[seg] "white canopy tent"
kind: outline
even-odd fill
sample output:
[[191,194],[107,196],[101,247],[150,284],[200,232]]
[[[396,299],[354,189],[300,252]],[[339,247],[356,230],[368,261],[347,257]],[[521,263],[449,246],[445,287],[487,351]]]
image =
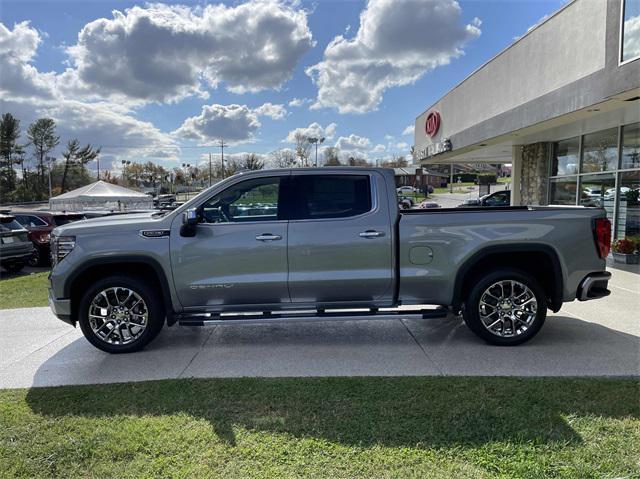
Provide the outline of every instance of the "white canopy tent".
[[76,211],[86,211],[90,210],[113,211],[144,210],[153,208],[153,200],[151,196],[113,184],[102,181],[98,181],[49,199],[49,207],[53,210]]

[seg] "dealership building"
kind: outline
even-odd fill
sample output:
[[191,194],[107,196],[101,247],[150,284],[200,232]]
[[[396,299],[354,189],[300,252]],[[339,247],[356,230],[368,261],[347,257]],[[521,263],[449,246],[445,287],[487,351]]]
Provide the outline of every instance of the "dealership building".
[[547,18],[482,66],[421,114],[415,121],[414,161],[427,169],[435,165],[473,163],[512,164],[512,203],[538,205],[550,204],[603,206],[613,224],[616,237],[640,235],[640,24],[640,0],[574,0]]

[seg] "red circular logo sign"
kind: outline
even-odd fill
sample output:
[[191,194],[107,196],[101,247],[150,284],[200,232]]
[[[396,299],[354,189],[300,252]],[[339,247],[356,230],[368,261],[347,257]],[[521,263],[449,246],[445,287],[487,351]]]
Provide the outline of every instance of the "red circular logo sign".
[[429,137],[432,137],[437,134],[440,124],[440,115],[438,111],[433,111],[428,114],[426,120],[426,132]]

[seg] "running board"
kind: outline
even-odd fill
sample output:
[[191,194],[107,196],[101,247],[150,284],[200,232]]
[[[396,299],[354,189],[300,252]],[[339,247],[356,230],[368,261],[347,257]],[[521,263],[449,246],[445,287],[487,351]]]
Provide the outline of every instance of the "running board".
[[375,309],[356,311],[352,310],[344,311],[312,311],[290,312],[284,311],[257,313],[199,313],[177,316],[178,324],[182,326],[197,326],[231,324],[245,324],[249,325],[286,322],[306,322],[333,321],[387,319],[398,317],[413,317],[417,316],[423,319],[442,318],[447,316],[447,308],[439,307],[435,309],[403,310],[386,310],[382,311]]

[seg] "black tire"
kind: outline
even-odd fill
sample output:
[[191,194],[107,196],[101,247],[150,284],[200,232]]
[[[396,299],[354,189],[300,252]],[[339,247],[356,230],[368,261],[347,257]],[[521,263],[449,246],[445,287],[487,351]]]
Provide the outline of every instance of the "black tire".
[[25,263],[21,261],[17,261],[19,262],[14,262],[3,265],[4,269],[9,273],[16,273],[20,271],[25,267]]
[[[479,337],[492,344],[506,346],[512,346],[524,343],[534,337],[539,331],[545,322],[547,311],[547,298],[543,289],[534,277],[520,270],[509,268],[499,268],[479,278],[475,278],[474,284],[465,301],[463,308],[463,318],[468,327]],[[533,317],[525,330],[522,323],[507,319],[507,333],[514,331],[516,323],[521,331],[517,334],[510,336],[502,336],[498,333],[491,332],[485,325],[480,316],[480,300],[487,289],[501,281],[514,281],[527,287],[535,297],[537,308]],[[498,318],[497,314],[490,319]],[[501,332],[506,331],[502,327]]]
[[[166,314],[162,299],[149,283],[150,282],[138,277],[126,277],[114,275],[101,279],[88,288],[81,298],[79,305],[78,321],[81,329],[86,339],[97,348],[109,353],[129,353],[141,350],[158,335],[164,325]],[[92,329],[89,316],[89,309],[95,297],[109,288],[126,288],[134,292],[141,297],[146,308],[147,314],[146,328],[136,339],[124,344],[113,344],[97,336]]]
[[32,267],[36,267],[41,265],[42,259],[40,250],[38,247],[34,247],[32,255],[29,259],[28,261],[28,265]]

